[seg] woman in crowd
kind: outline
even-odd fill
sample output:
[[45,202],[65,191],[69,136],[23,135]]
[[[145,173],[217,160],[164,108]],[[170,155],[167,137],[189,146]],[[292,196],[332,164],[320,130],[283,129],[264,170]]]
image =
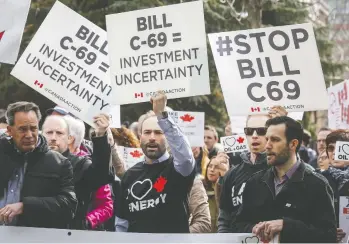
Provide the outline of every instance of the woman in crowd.
[[212,158],[212,160],[208,163],[206,172],[205,173],[204,184],[208,198],[209,206],[210,210],[211,220],[212,233],[217,233],[218,229],[217,220],[218,222],[219,207],[219,203],[218,198],[219,198],[216,185],[219,181],[222,181],[222,179],[225,174],[229,169],[229,157],[224,153],[219,153],[216,157]]
[[208,153],[209,153],[206,147],[205,146],[203,147],[192,147],[192,151],[195,159],[196,161],[196,170],[197,174],[200,174],[204,179],[206,172],[207,166],[209,162]]

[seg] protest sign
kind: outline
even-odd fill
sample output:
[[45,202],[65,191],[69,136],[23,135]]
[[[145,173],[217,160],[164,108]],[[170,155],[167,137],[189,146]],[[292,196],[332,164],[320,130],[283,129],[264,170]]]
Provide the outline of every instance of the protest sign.
[[204,134],[205,114],[202,112],[198,112],[176,111],[169,111],[168,113],[174,121],[180,128],[187,137],[190,145],[192,147],[202,147],[204,144]]
[[220,141],[224,148],[224,152],[226,153],[230,153],[241,152],[248,150],[248,146],[247,141],[245,134],[239,134],[237,135],[229,136],[220,138]]
[[345,196],[340,196],[339,205],[339,228],[343,229],[343,230],[346,234],[346,235],[343,239],[343,243],[348,243],[349,224],[349,197]]
[[125,166],[126,170],[132,167],[136,164],[140,162],[144,161],[144,156],[143,152],[141,148],[131,148],[120,146],[118,146],[118,150],[119,154],[123,159],[125,163]]
[[328,123],[330,128],[335,129],[348,129],[349,127],[349,106],[348,91],[349,81],[347,80],[336,85],[335,85],[328,88],[328,101],[329,105],[328,114]]
[[210,90],[207,55],[206,37],[204,20],[203,3],[199,1],[185,3],[110,15],[106,16],[111,68],[111,83],[114,90],[116,104],[128,104],[149,101],[150,97],[158,90],[163,90],[169,98],[175,98],[209,94]]
[[335,155],[335,160],[344,161],[349,161],[349,142],[339,141],[336,142]]
[[15,64],[18,54],[23,33],[24,29],[30,6],[31,0],[1,0],[0,3],[0,63],[4,63]]
[[267,112],[274,105],[281,105],[289,112],[295,112],[327,109],[328,105],[326,101],[326,89],[313,29],[312,25],[308,23],[296,25],[274,27],[208,34],[225,101],[229,115],[237,115],[260,114]]
[[107,37],[106,32],[64,5],[57,1],[54,5],[34,37],[12,71],[12,75],[57,104],[65,108],[70,112],[92,126],[93,117],[100,113],[114,114],[120,112],[119,106],[112,106],[112,88],[110,84],[109,67],[109,62],[107,48]]
[[[32,228],[24,227],[17,227],[1,226],[0,231],[1,241],[9,243],[49,243],[53,240],[62,243],[74,243],[72,242],[87,243],[231,243],[241,243],[245,244],[250,243],[263,243],[259,238],[249,233],[222,233],[224,234],[210,233],[201,234],[191,233],[177,234],[161,233],[157,234],[151,233],[131,233],[99,231],[89,231],[61,229]],[[279,235],[276,235],[270,243],[279,243]]]

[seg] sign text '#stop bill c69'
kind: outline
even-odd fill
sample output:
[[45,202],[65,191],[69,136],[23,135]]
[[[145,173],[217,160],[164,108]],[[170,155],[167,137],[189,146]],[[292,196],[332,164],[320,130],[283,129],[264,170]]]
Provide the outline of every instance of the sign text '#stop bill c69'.
[[326,89],[312,24],[304,24],[237,31],[218,33],[208,35],[229,115],[242,115],[267,113],[270,108],[275,105],[280,105],[290,112],[322,110],[328,109]]
[[209,94],[210,89],[208,69],[207,52],[203,5],[201,1],[191,2],[129,12],[107,15],[106,20],[111,68],[111,84],[114,91],[116,104],[128,104],[149,101],[150,97],[158,90],[163,90],[169,99],[184,97]]

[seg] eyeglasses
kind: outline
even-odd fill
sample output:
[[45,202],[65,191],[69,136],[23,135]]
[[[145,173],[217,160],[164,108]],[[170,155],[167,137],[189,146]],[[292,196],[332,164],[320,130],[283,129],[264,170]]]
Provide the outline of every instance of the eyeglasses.
[[332,152],[330,153],[334,152],[335,148],[335,146],[333,145],[328,145],[326,150],[328,151],[326,152]]
[[253,135],[254,131],[256,131],[259,136],[263,136],[266,135],[267,129],[266,127],[259,127],[255,128],[249,127],[245,127],[244,130],[245,135],[249,136]]

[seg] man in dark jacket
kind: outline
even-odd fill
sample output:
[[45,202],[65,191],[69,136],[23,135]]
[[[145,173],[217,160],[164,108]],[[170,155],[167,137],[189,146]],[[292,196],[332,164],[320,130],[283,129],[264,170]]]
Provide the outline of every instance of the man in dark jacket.
[[65,228],[74,216],[77,201],[74,191],[72,167],[68,159],[53,151],[49,150],[46,140],[43,136],[39,135],[39,123],[41,116],[38,106],[33,103],[23,102],[18,102],[9,105],[6,114],[10,139],[5,137],[0,140],[0,223],[11,225],[33,227],[58,228]]
[[237,219],[236,224],[239,232],[246,233],[252,232],[264,241],[271,241],[275,235],[280,235],[280,242],[293,243],[304,242],[302,243],[336,242],[336,221],[333,203],[333,192],[327,181],[323,176],[308,169],[303,162],[297,160],[297,153],[302,141],[303,130],[301,124],[294,120],[285,116],[269,119],[266,124],[267,128],[266,139],[267,137],[266,151],[268,164],[272,166],[271,168],[257,173],[247,182],[243,194],[243,203],[237,214]]
[[220,208],[218,222],[218,233],[236,233],[235,218],[238,210],[242,203],[242,195],[247,180],[255,173],[261,170],[268,168],[265,151],[266,139],[265,135],[266,131],[265,124],[267,120],[273,117],[287,114],[286,110],[280,106],[274,106],[269,113],[270,114],[248,116],[244,130],[248,143],[250,152],[240,154],[238,165],[234,168],[230,169],[225,175],[223,181],[220,199]]
[[111,149],[108,141],[106,132],[109,125],[109,117],[103,114],[95,117],[95,126],[94,137],[92,137],[93,147],[92,162],[89,157],[79,157],[71,153],[68,149],[71,138],[69,130],[69,125],[65,119],[65,117],[54,115],[47,117],[43,125],[43,134],[46,138],[51,149],[60,153],[71,161],[73,167],[75,191],[78,199],[78,205],[75,218],[73,222],[69,227],[73,229],[89,229],[89,223],[86,219],[86,215],[91,201],[91,194],[102,186],[112,182],[114,178],[110,173],[109,175],[110,169],[109,165],[110,161]]

